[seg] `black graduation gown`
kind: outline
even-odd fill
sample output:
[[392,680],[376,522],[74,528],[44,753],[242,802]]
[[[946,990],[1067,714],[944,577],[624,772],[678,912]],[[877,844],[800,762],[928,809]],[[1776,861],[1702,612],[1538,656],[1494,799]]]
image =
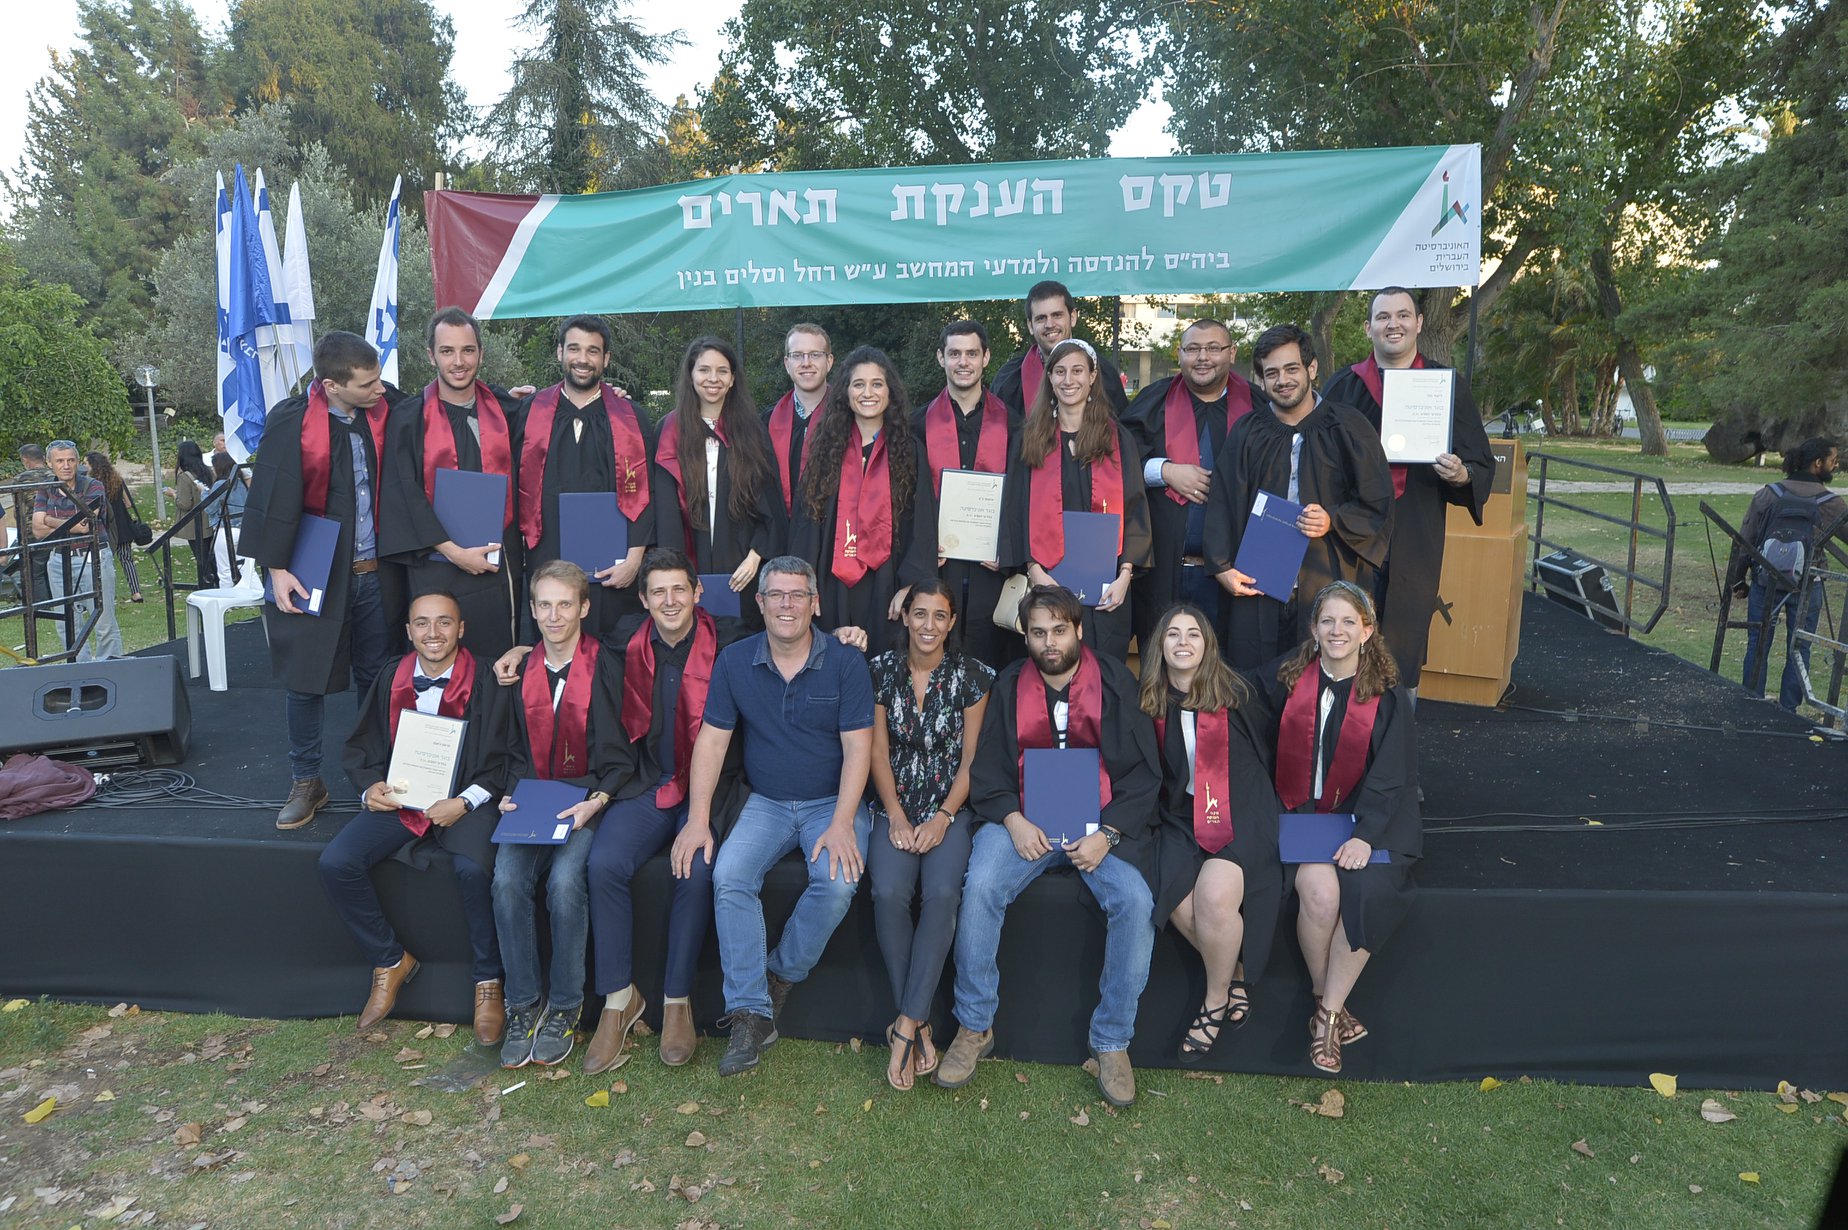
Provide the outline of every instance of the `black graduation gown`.
[[[802,463],[807,430],[816,413],[821,412],[819,406],[806,417],[798,413],[793,416],[789,460],[787,468],[791,503],[800,502]],[[795,509],[783,502],[780,481],[775,494],[770,500],[775,518],[773,525],[775,551],[765,556],[787,553],[789,547],[789,535],[795,516]],[[768,432],[775,407],[774,401],[770,407],[761,412],[760,417]],[[772,452],[772,467],[778,465],[773,445]]]
[[1198,870],[1209,858],[1222,858],[1237,863],[1245,875],[1243,958],[1246,982],[1260,980],[1274,944],[1283,891],[1283,874],[1278,851],[1278,816],[1281,810],[1273,782],[1273,744],[1266,705],[1248,703],[1228,712],[1228,799],[1225,812],[1233,826],[1233,839],[1215,855],[1206,855],[1193,835],[1194,796],[1188,789],[1191,768],[1177,699],[1170,699],[1161,749],[1163,776],[1161,803],[1163,840],[1158,851],[1163,866],[1174,863],[1173,881],[1184,886],[1171,900],[1156,899],[1156,921],[1161,925],[1192,889]]
[[[1023,350],[1006,361],[993,380],[990,389],[1017,417],[1024,418],[1031,409],[1030,400],[1038,395],[1038,390],[1022,390],[1021,368],[1027,352]],[[1116,417],[1121,418],[1128,407],[1128,398],[1120,371],[1100,349],[1097,356],[1099,378]]]
[[[779,553],[778,512],[781,491],[767,488],[758,492],[747,519],[740,521],[731,514],[732,476],[729,446],[719,442],[716,516],[712,528],[691,527],[694,560],[699,574],[731,574],[753,549],[759,554],[760,566]],[[662,545],[685,550],[689,530],[681,510],[679,485],[672,475],[657,464],[655,489],[659,498],[656,522],[658,540]],[[727,642],[738,635],[738,629],[722,625],[739,623],[746,632],[763,630],[763,616],[753,597],[756,588],[754,580],[740,596],[740,621],[720,620],[720,638]],[[681,462],[705,466],[704,454]]]
[[[1397,685],[1381,696],[1370,743],[1367,769],[1352,796],[1340,805],[1356,817],[1354,836],[1391,853],[1392,862],[1368,865],[1355,872],[1337,868],[1341,893],[1340,908],[1347,940],[1354,949],[1377,952],[1408,913],[1414,892],[1413,868],[1422,855],[1422,822],[1419,811],[1413,705],[1403,687]],[[1283,708],[1290,691],[1277,678],[1278,661],[1262,669],[1256,680],[1267,709],[1266,723],[1273,736],[1279,731]],[[1331,757],[1346,710],[1345,688],[1331,711],[1324,737]],[[1315,813],[1319,806],[1312,797],[1294,810]]]
[[[400,399],[393,407],[387,425],[380,514],[380,551],[400,562],[406,570],[410,596],[443,589],[454,595],[461,606],[465,629],[462,643],[478,656],[493,661],[514,645],[514,594],[514,579],[521,575],[522,543],[516,522],[503,527],[500,570],[473,576],[440,557],[431,559],[436,544],[451,537],[436,516],[424,487],[424,430],[423,397],[421,389]],[[456,444],[457,469],[480,473],[483,468],[481,448],[469,421],[476,417],[473,411],[444,403]],[[510,441],[518,402],[502,389],[490,387],[509,422]],[[517,451],[509,479],[517,509]]]
[[[839,493],[829,498],[818,521],[799,498],[790,533],[789,553],[812,562],[817,572],[820,594],[819,626],[828,630],[855,625],[868,633],[868,658],[896,645],[901,625],[887,618],[891,599],[901,586],[898,571],[909,550],[915,515],[912,504],[893,509],[892,550],[887,560],[850,587],[832,573]],[[870,457],[873,444],[864,444],[861,449],[863,462]]]
[[[544,564],[559,558],[559,494],[567,492],[615,492],[616,488],[614,452],[607,412],[599,400],[580,411],[565,392],[561,392],[554,419],[543,479],[541,535],[536,546],[526,550],[521,594],[529,593],[531,574]],[[611,632],[622,617],[642,611],[635,584],[619,590],[606,587],[592,579],[592,607],[583,627],[588,634],[601,637]],[[659,500],[654,481],[655,430],[650,418],[638,411],[636,415],[647,459],[641,472],[649,478],[650,500],[638,518],[628,526],[628,547],[655,545],[659,540],[656,523]],[[520,404],[514,450],[517,468],[532,403],[531,398]],[[535,641],[538,635],[527,603],[521,601],[521,641]],[[573,423],[584,423],[582,439],[577,440]]]
[[[379,468],[370,430],[358,415],[350,429],[330,411],[330,458],[326,516],[341,525],[321,615],[285,614],[270,601],[262,606],[274,677],[288,690],[321,696],[346,690],[351,681],[351,627],[347,614],[353,575],[355,520],[355,477],[348,434],[360,437],[375,486]],[[288,568],[304,507],[301,431],[308,398],[299,395],[279,403],[268,415],[262,446],[254,461],[239,550],[265,568]],[[403,611],[386,610],[387,628],[402,639]]]
[[[1139,645],[1146,645],[1160,616],[1182,599],[1182,560],[1188,554],[1201,555],[1203,548],[1186,551],[1188,525],[1193,508],[1199,507],[1203,525],[1206,506],[1177,505],[1163,488],[1149,489],[1148,502],[1152,536],[1152,562],[1147,572],[1138,574],[1132,586],[1133,626]],[[1152,382],[1131,402],[1122,422],[1135,438],[1145,464],[1153,457],[1167,457],[1165,401],[1173,382],[1183,377],[1175,376]],[[1195,424],[1204,424],[1208,440],[1201,453],[1203,464],[1211,468],[1227,436],[1225,395],[1209,403],[1192,394]],[[1203,588],[1204,610],[1217,627],[1223,625],[1225,592],[1209,575]],[[1264,407],[1263,395],[1252,389],[1251,400],[1255,411]],[[1229,374],[1229,382],[1247,383],[1235,372]]]
[[[1140,453],[1127,429],[1117,424],[1124,493],[1123,534],[1119,565],[1127,561],[1139,572],[1149,566],[1153,555],[1148,503],[1142,478]],[[1085,645],[1096,653],[1124,662],[1127,658],[1132,629],[1133,595],[1110,613],[1086,606],[1083,625]],[[1031,498],[1030,493],[1031,470],[1017,455],[1007,483],[1016,493],[1012,503],[1009,555],[1002,562],[1024,568],[1030,559]],[[1077,461],[1071,450],[1072,433],[1061,433],[1059,450],[1062,466],[1063,510],[1085,512],[1092,510],[1091,465]]]
[[1271,411],[1256,409],[1233,426],[1216,462],[1205,533],[1207,569],[1214,576],[1233,565],[1253,502],[1260,489],[1281,497],[1288,494],[1292,436],[1303,435],[1299,466],[1299,504],[1320,504],[1332,518],[1329,532],[1309,543],[1292,601],[1287,603],[1264,595],[1230,598],[1221,640],[1231,665],[1250,670],[1294,648],[1307,638],[1309,614],[1316,594],[1334,580],[1350,580],[1372,594],[1377,569],[1384,564],[1391,531],[1393,501],[1390,475],[1377,432],[1354,408],[1325,398],[1299,424],[1290,428]]
[[[1407,465],[1404,494],[1395,500],[1390,546],[1380,605],[1381,629],[1407,686],[1416,687],[1425,656],[1441,576],[1448,505],[1465,507],[1479,526],[1494,477],[1494,459],[1471,392],[1459,376],[1453,386],[1451,450],[1468,469],[1469,481],[1456,487],[1442,480],[1432,464]],[[1378,431],[1381,423],[1381,407],[1351,367],[1342,370],[1328,385],[1327,397],[1356,407]],[[1444,367],[1426,358],[1426,368]]]
[[[586,731],[589,773],[563,780],[592,792],[601,790],[616,798],[637,772],[636,755],[621,722],[624,656],[602,645],[597,659],[597,677],[593,682]],[[523,701],[525,675],[532,670],[545,670],[544,644],[538,642],[521,663],[519,683],[496,688],[505,743],[504,776],[499,789],[510,794],[518,780],[537,776],[528,734]],[[607,809],[585,826],[594,828]]]
[[[631,745],[636,769],[613,797],[626,800],[654,790],[665,771],[660,754],[661,735],[677,712],[678,690],[670,693],[665,675],[657,669],[650,727],[643,739]],[[710,823],[715,839],[721,841],[734,823],[750,793],[743,769],[743,739],[730,739],[711,803]],[[628,643],[647,616],[625,618],[614,637],[603,642],[603,651],[626,655]],[[722,621],[715,621],[719,650],[738,637],[726,633]]]
[[[454,798],[471,786],[480,786],[495,796],[448,827],[432,825],[424,837],[404,845],[394,857],[420,868],[428,865],[431,845],[467,858],[491,873],[496,849],[490,839],[499,817],[496,802],[505,778],[506,738],[497,721],[503,716],[497,695],[501,690],[494,677],[493,659],[476,655],[474,683],[464,717],[467,722]],[[355,726],[346,743],[342,761],[354,789],[361,795],[384,778],[391,758],[390,713],[391,685],[400,661],[395,659],[377,678],[361,704]]]
[[[1158,804],[1160,769],[1153,724],[1138,708],[1139,683],[1124,664],[1093,654],[1102,672],[1103,702],[1100,724],[1100,759],[1110,779],[1111,799],[1101,809],[1101,823],[1118,829],[1123,838],[1110,855],[1127,861],[1145,877],[1157,902],[1173,892],[1160,884],[1155,831],[1161,822]],[[983,727],[971,769],[970,807],[976,823],[1002,823],[1011,812],[1024,812],[1020,774],[1021,752],[1017,714],[1018,677],[1026,664],[1024,660],[1012,663],[1000,673],[990,691]],[[1153,919],[1159,926],[1167,916],[1156,912]],[[1176,874],[1170,860],[1169,875]]]
[[[919,470],[911,548],[901,567],[900,580],[904,586],[939,576],[957,596],[958,626],[964,652],[996,670],[1023,655],[1023,642],[1021,636],[995,624],[993,616],[1005,579],[1018,568],[989,569],[976,562],[948,558],[938,567],[939,504],[930,471],[924,409],[912,415],[912,428],[919,460]],[[977,447],[986,412],[985,397],[970,414],[955,413],[960,461],[957,468],[974,470]],[[1021,421],[1017,414],[1008,412],[1008,444],[1004,474],[1015,470]],[[1004,487],[1003,540],[1007,535],[1007,508],[1011,507],[1014,492]],[[996,550],[1005,551],[1004,542]]]

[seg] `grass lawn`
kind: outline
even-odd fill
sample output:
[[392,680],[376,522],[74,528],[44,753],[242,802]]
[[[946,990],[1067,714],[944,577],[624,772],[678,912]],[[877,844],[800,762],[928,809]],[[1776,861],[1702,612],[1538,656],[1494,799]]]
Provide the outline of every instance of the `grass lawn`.
[[[63,1228],[117,1224],[93,1210],[121,1207],[171,1227],[486,1226],[518,1209],[518,1224],[545,1227],[849,1227],[897,1224],[992,1227],[1645,1226],[1801,1226],[1812,1225],[1847,1137],[1840,1102],[1794,1092],[1790,1111],[1769,1091],[1655,1091],[1554,1085],[1500,1072],[1504,1084],[1380,1085],[1254,1076],[1191,1078],[1177,1071],[1144,1071],[1136,1107],[1111,1111],[1079,1069],[987,1061],[966,1090],[893,1092],[883,1082],[883,1048],[783,1041],[756,1073],[721,1081],[711,1039],[686,1069],[663,1069],[648,1038],[613,1081],[564,1067],[493,1074],[485,1088],[453,1094],[411,1084],[465,1052],[466,1029],[444,1039],[397,1021],[362,1039],[346,1020],[285,1022],[149,1013],[110,1017],[104,1008],[31,1002],[0,1016],[0,1195],[0,1224]],[[1307,1112],[1334,1088],[1346,1099],[1339,1119]],[[55,1094],[59,1109],[33,1126],[22,1115]],[[1707,1097],[1737,1118],[1715,1125],[1700,1114]],[[606,1107],[590,1108],[584,1098],[613,1086]]]

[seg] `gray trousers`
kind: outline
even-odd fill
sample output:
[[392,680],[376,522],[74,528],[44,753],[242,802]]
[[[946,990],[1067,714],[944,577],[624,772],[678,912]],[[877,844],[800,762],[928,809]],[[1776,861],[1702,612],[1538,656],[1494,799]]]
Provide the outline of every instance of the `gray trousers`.
[[[939,846],[922,856],[893,848],[888,823],[883,814],[876,817],[867,857],[876,934],[899,1015],[928,1022],[945,962],[952,947],[973,834],[973,815],[966,809],[956,816]],[[914,923],[913,901],[919,903]]]

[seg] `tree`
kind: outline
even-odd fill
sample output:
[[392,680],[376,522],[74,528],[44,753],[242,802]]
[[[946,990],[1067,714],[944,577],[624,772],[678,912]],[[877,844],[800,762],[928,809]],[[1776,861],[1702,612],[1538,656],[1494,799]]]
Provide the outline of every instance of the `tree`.
[[486,117],[486,132],[504,172],[528,190],[571,194],[650,184],[649,167],[660,166],[660,137],[666,111],[645,85],[644,66],[664,63],[673,49],[685,43],[679,32],[652,36],[623,15],[627,0],[529,0],[516,23],[537,39],[513,64],[513,85]]
[[84,303],[75,293],[62,286],[44,286],[32,280],[21,267],[9,245],[0,245],[0,425],[0,446],[11,456],[19,444],[67,437],[83,445],[98,438],[119,450],[133,432],[125,384],[110,365],[103,344],[79,319]]
[[290,142],[301,150],[320,143],[349,179],[356,200],[368,204],[386,202],[396,176],[404,176],[406,202],[414,212],[469,112],[461,89],[448,75],[454,47],[454,25],[427,0],[318,0],[311,5],[292,0],[238,0],[232,10],[228,45],[215,68],[235,107],[240,111],[278,102],[289,103]]

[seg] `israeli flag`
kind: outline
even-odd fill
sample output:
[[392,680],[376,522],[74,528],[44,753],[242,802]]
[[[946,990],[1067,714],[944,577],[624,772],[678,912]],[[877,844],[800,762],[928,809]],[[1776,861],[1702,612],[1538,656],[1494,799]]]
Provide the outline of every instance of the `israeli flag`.
[[221,373],[228,356],[230,368],[220,381],[220,402],[229,447],[235,460],[242,460],[259,447],[268,406],[259,348],[260,332],[276,325],[274,302],[259,224],[241,163],[235,171],[220,265],[225,297],[220,326],[227,343],[221,351]]
[[216,269],[217,410],[227,438],[227,447],[234,459],[240,462],[247,460],[256,438],[247,445],[242,436],[243,421],[237,400],[232,355],[232,338],[229,327],[230,241],[231,205],[221,172],[216,177],[215,233]]
[[299,181],[290,190],[283,264],[282,290],[277,292],[285,297],[289,306],[290,325],[280,331],[293,353],[292,366],[302,384],[313,377],[314,322],[316,315],[306,231],[303,219]]
[[289,344],[292,321],[282,258],[263,170],[258,168],[254,185],[257,228],[272,299],[274,324],[259,329],[257,339],[266,407],[273,406],[291,395],[301,373],[293,367],[294,351]]
[[396,387],[399,378],[398,283],[401,175],[395,181],[390,201],[370,307],[367,315],[365,337],[380,354],[383,379]]

